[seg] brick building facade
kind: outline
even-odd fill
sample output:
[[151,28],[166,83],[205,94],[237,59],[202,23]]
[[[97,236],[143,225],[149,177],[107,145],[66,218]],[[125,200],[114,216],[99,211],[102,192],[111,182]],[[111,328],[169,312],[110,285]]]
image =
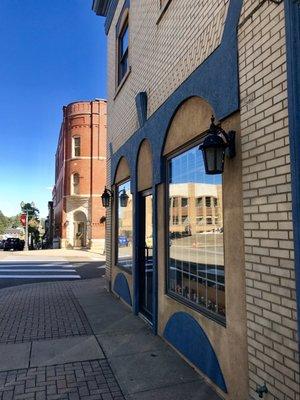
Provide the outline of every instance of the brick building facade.
[[[94,0],[93,9],[99,15],[106,16],[105,27],[108,43],[108,140],[107,183],[113,192],[111,206],[107,211],[107,280],[113,292],[127,303],[135,314],[139,314],[203,375],[224,399],[237,400],[257,399],[265,384],[269,394],[261,393],[266,399],[295,400],[300,398],[299,375],[299,331],[300,253],[299,214],[300,162],[296,151],[299,147],[300,49],[300,6],[298,1],[232,0],[193,1],[167,0],[144,1],[128,0]],[[226,131],[236,131],[236,157],[226,158],[223,175],[206,175],[201,153],[198,149],[208,135],[212,113]],[[128,206],[123,209],[120,198],[124,192],[129,198]]]
[[61,127],[56,154],[55,186],[53,192],[54,214],[54,238],[53,242],[63,248],[80,248],[85,247],[100,251],[104,249],[105,241],[105,230],[104,223],[99,220],[106,214],[102,206],[100,196],[104,188],[106,179],[106,100],[97,100],[74,102],[63,108],[63,121]]

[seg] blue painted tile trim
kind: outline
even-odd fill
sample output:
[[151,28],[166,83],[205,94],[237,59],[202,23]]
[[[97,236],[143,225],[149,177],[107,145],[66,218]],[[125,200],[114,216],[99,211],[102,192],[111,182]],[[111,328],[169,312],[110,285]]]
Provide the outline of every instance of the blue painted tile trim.
[[212,346],[205,332],[196,320],[189,314],[182,312],[178,312],[173,314],[167,323],[163,334],[164,338],[171,344],[194,365],[207,376],[220,388],[227,394],[227,387],[225,381],[219,362]]
[[287,69],[288,91],[288,103],[289,123],[290,145],[291,171],[292,197],[292,204],[295,254],[296,297],[297,302],[299,349],[300,351],[300,5],[291,0],[284,0],[286,23],[287,47]]
[[130,291],[127,280],[124,274],[122,273],[118,273],[114,281],[113,289],[116,294],[120,296],[128,305],[132,306],[132,301]]
[[136,108],[139,122],[139,126],[141,129],[144,125],[147,119],[147,106],[148,102],[147,93],[145,92],[140,92],[135,96]]

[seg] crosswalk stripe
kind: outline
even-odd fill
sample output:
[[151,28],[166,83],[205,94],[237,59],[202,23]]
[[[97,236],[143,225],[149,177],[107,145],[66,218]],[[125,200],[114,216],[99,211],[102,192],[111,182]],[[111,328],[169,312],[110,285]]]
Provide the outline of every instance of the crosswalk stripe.
[[17,269],[4,268],[0,268],[0,272],[62,272],[66,273],[75,272],[77,271],[74,269],[65,270],[57,269],[34,269],[30,268],[26,269],[21,269],[15,268]]
[[36,260],[33,262],[25,260],[11,260],[9,261],[4,261],[0,262],[0,280],[11,279],[35,279],[39,280],[52,279],[81,279],[81,277],[74,268],[74,265],[65,261],[59,262],[43,262],[39,260]]
[[34,264],[30,263],[24,264],[1,264],[0,262],[0,268],[42,268],[52,268],[65,270],[64,269],[74,268],[74,265],[72,264],[65,265],[49,264]]

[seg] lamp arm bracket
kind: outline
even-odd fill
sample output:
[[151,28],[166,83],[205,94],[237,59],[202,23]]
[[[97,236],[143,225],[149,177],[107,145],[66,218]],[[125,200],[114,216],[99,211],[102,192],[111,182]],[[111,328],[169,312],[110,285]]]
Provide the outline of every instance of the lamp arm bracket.
[[113,196],[113,192],[105,186],[105,190],[111,195],[112,198]]

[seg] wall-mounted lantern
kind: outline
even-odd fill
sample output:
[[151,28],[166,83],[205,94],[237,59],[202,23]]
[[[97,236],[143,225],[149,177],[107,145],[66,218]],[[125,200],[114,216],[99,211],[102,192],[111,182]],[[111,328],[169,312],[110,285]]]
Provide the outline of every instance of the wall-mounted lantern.
[[101,196],[102,201],[102,205],[104,208],[108,208],[110,205],[110,201],[113,196],[113,194],[110,190],[105,187],[104,191]]
[[64,224],[66,227],[69,225],[69,221],[67,219]]
[[219,125],[214,124],[215,119],[213,115],[211,119],[211,124],[206,136],[203,142],[199,148],[202,152],[204,161],[206,174],[222,174],[224,170],[225,153],[229,158],[233,158],[236,154],[235,149],[235,132],[230,130],[227,134]]
[[124,208],[125,207],[127,207],[128,203],[129,196],[127,194],[125,188],[124,188],[121,193],[119,197],[120,199],[120,206]]
[[99,221],[101,223],[99,224],[104,224],[106,221],[106,216],[102,216]]

